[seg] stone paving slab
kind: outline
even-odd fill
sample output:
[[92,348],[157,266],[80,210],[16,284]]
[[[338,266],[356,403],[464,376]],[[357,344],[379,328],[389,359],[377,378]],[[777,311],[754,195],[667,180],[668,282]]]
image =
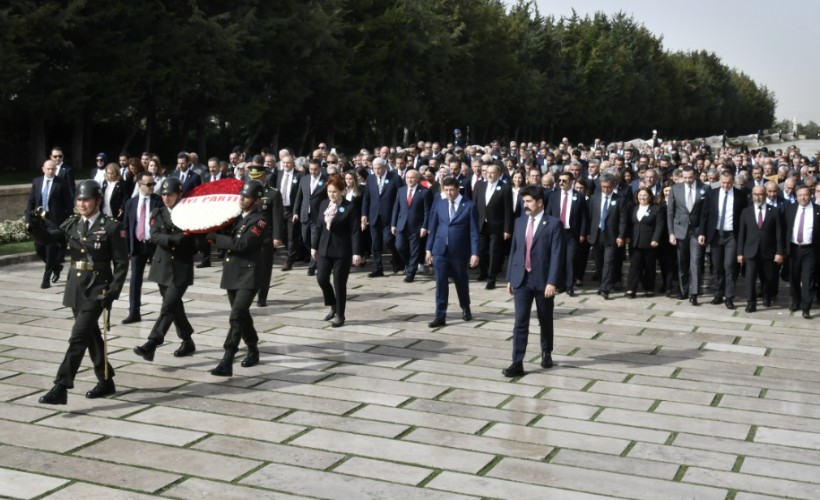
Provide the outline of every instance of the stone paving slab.
[[443,498],[591,499],[614,498],[763,500],[773,498],[820,498],[820,343],[814,323],[784,311],[783,304],[751,314],[708,305],[708,292],[701,307],[662,297],[604,300],[585,288],[574,298],[561,295],[556,299],[554,369],[539,367],[537,318],[533,318],[524,377],[509,380],[499,374],[510,360],[513,303],[503,286],[492,292],[473,282],[470,287],[474,321],[462,322],[453,303],[447,326],[430,331],[425,324],[433,318],[434,284],[428,275],[409,285],[396,276],[368,280],[369,269],[352,272],[346,326],[331,329],[315,279],[305,277],[303,266],[284,274],[275,267],[268,308],[251,308],[260,337],[261,364],[245,369],[236,364],[233,378],[215,378],[207,372],[220,360],[229,309],[219,266],[199,270],[185,300],[198,349],[193,357],[175,358],[172,354],[178,343],[172,331],[151,364],[133,354],[132,348],[145,341],[161,303],[155,284],[145,283],[142,323],[124,326],[118,323],[127,313],[127,289],[114,306],[108,348],[119,393],[109,398],[89,401],[81,396],[97,382],[86,356],[66,406],[46,407],[36,401],[49,388],[67,344],[72,312],[61,306],[62,288],[38,289],[43,264],[23,263],[5,267],[0,279],[0,496],[19,498],[207,498]]

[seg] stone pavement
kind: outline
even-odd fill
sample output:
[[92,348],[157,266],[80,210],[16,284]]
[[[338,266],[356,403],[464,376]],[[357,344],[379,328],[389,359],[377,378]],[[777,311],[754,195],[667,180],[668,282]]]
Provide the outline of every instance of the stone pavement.
[[116,369],[117,396],[91,401],[82,396],[95,382],[87,356],[66,407],[41,406],[36,401],[50,386],[66,347],[71,313],[61,306],[62,286],[39,290],[42,264],[20,264],[0,269],[0,496],[19,498],[142,498],[157,495],[173,498],[558,498],[723,499],[820,498],[820,345],[816,321],[806,321],[782,308],[788,293],[782,289],[780,306],[749,315],[717,306],[698,307],[664,297],[605,300],[585,290],[575,298],[557,297],[555,368],[545,371],[538,366],[537,335],[531,337],[526,376],[509,382],[499,371],[510,363],[512,302],[504,287],[491,291],[471,282],[474,321],[463,323],[454,312],[447,326],[431,332],[434,284],[428,275],[409,285],[396,276],[369,280],[362,271],[352,274],[346,327],[331,329],[314,278],[306,278],[304,268],[274,273],[270,307],[251,309],[261,338],[262,364],[248,369],[235,365],[235,377],[223,380],[207,373],[220,359],[227,326],[227,297],[218,286],[220,268],[201,269],[185,298],[198,349],[195,357],[178,359],[171,356],[178,342],[172,331],[152,364],[135,356],[131,349],[145,340],[158,308],[159,295],[154,284],[146,283],[142,324],[121,326],[127,307],[127,287],[112,316],[109,356]]

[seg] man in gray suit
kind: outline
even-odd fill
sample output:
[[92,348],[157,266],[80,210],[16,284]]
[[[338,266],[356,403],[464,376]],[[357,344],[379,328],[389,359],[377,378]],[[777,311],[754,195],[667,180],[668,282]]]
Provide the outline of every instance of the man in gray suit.
[[697,296],[703,273],[704,246],[698,243],[698,230],[703,200],[709,189],[696,179],[694,169],[690,166],[682,168],[682,178],[683,182],[673,185],[667,203],[667,226],[669,230],[669,244],[677,247],[677,254],[680,292],[678,298],[682,300],[688,299],[692,305],[698,305]]

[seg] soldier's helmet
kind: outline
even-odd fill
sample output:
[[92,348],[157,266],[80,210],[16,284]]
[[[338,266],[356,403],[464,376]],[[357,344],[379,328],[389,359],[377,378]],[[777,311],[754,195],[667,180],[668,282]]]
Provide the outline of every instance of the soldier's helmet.
[[182,184],[178,178],[174,177],[167,177],[163,183],[160,194],[163,195],[167,195],[176,193],[181,194],[183,190]]
[[257,199],[263,197],[264,188],[261,182],[254,180],[250,180],[245,182],[239,194],[243,197],[253,198]]
[[97,181],[89,179],[81,182],[78,187],[76,193],[76,198],[80,199],[101,198],[102,194],[100,185]]

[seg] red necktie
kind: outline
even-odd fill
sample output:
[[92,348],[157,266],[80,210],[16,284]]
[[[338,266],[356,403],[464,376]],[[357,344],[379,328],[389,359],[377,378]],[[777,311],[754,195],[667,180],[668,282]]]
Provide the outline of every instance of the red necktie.
[[408,191],[407,201],[408,207],[410,206],[412,199],[413,196],[412,191],[413,191],[412,188],[409,188]]
[[531,216],[528,226],[526,236],[525,264],[525,269],[527,272],[531,272],[531,249],[533,238],[535,217]]
[[136,233],[137,239],[141,242],[145,240],[145,228],[146,206],[146,200],[142,200],[140,203],[140,212],[139,217],[137,223]]
[[759,209],[757,220],[757,224],[759,229],[762,229],[763,222],[762,213],[762,206],[760,206]]
[[561,218],[562,228],[566,228],[567,216],[566,211],[567,213],[567,205],[568,193],[564,192],[563,195],[563,201],[561,211]]

